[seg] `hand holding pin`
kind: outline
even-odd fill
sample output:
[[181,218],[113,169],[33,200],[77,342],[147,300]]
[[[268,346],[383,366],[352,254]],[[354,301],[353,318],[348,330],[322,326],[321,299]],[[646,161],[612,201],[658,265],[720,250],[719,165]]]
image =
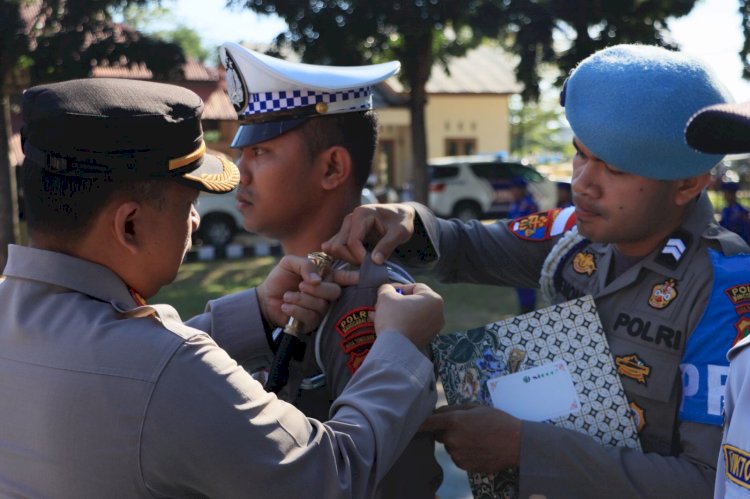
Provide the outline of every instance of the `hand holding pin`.
[[[277,393],[287,384],[289,373],[289,364],[296,348],[301,344],[301,340],[298,338],[299,334],[304,332],[302,322],[291,316],[283,330],[270,372],[265,387],[267,391]],[[333,259],[324,252],[314,252],[307,255],[308,260],[316,265],[319,275],[323,278],[330,271]]]
[[[323,252],[312,252],[307,255],[308,261],[312,262],[317,268],[318,273],[323,279],[331,269],[332,259],[329,255]],[[297,336],[302,332],[303,324],[298,320],[293,317],[290,317],[282,333]]]

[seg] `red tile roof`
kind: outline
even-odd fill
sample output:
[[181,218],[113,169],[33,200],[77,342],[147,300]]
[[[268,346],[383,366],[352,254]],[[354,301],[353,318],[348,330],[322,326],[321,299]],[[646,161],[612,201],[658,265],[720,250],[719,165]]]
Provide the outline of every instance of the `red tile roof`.
[[[195,60],[188,60],[183,66],[185,80],[169,82],[190,89],[199,95],[204,102],[204,108],[203,119],[214,120],[236,120],[237,115],[229,98],[224,89],[224,82],[220,70],[216,68],[210,68]],[[131,65],[102,65],[95,67],[92,71],[92,77],[127,78],[149,80],[153,78],[152,72],[143,64]]]

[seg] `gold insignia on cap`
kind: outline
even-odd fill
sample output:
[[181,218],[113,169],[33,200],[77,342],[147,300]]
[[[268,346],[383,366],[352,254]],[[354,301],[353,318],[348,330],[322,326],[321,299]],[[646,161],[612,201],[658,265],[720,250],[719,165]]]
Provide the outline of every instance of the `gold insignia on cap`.
[[326,114],[328,111],[328,104],[324,102],[320,102],[315,105],[315,109],[317,113],[322,114]]
[[222,193],[229,192],[238,184],[240,175],[236,166],[225,158],[220,156],[216,157],[221,161],[223,168],[223,172],[215,174],[201,174],[200,177],[189,173],[182,176],[185,178],[200,183],[212,192]]
[[176,158],[169,160],[168,167],[170,171],[181,168],[187,165],[196,161],[205,155],[206,147],[205,142],[201,141],[201,145],[194,151],[186,155]]

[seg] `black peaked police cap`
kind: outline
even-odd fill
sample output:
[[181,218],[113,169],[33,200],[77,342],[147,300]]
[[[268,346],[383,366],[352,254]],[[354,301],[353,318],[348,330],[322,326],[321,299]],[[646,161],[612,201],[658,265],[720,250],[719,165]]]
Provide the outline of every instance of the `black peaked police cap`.
[[24,154],[35,163],[53,174],[94,178],[110,178],[125,175],[132,179],[174,178],[203,191],[220,193],[232,190],[239,182],[239,173],[236,166],[225,158],[207,154],[200,118],[203,110],[203,102],[194,92],[178,86],[147,81],[120,79],[92,78],[73,80],[33,87],[24,92],[22,139]]
[[690,118],[685,131],[685,137],[689,145],[699,151],[708,153],[731,154],[750,152],[750,102],[708,106],[702,109]]

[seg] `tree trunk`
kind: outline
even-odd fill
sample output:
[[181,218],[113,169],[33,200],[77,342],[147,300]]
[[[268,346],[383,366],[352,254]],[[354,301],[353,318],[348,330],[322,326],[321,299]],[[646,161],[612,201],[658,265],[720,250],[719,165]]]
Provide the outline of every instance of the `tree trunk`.
[[411,119],[412,159],[412,171],[411,182],[413,190],[414,199],[420,203],[427,204],[428,191],[428,178],[426,165],[427,159],[427,144],[425,118],[426,91],[423,86],[421,89],[413,89],[411,93],[410,110]]
[[405,44],[407,48],[408,56],[405,68],[410,89],[410,103],[412,150],[412,169],[411,182],[415,200],[427,205],[428,193],[427,154],[427,139],[425,119],[425,108],[427,101],[426,85],[431,72],[434,60],[432,50],[433,34],[431,30],[421,30],[420,32],[405,36]]
[[10,140],[12,133],[10,118],[10,104],[8,95],[3,91],[0,95],[0,269],[4,269],[7,258],[8,244],[15,243],[20,240],[20,234],[18,218],[18,202],[15,171],[10,159]]

